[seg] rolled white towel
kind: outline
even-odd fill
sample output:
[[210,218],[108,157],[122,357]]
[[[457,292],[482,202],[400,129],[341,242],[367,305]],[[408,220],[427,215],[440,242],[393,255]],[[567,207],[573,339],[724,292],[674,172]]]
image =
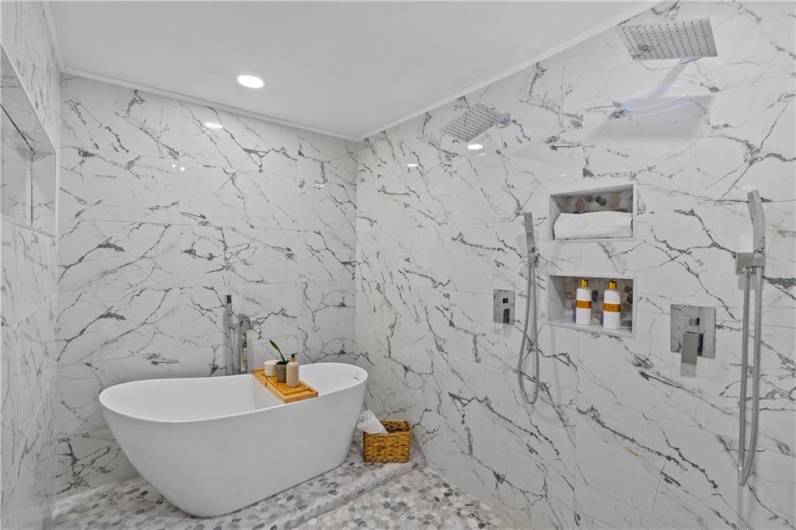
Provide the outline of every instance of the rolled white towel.
[[387,433],[387,431],[383,425],[371,410],[365,410],[360,416],[357,426],[357,430],[363,431],[369,434],[380,434]]
[[602,211],[577,214],[561,213],[554,223],[554,239],[587,239],[632,237],[632,214],[623,212]]

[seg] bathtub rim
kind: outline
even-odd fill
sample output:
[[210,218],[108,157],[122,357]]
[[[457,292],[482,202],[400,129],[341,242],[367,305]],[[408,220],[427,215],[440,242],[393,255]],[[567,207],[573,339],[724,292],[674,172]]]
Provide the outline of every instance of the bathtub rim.
[[282,407],[297,405],[310,402],[325,396],[329,396],[350,390],[367,383],[369,376],[368,371],[354,364],[335,362],[323,362],[321,363],[309,363],[313,365],[340,365],[352,368],[354,373],[359,373],[365,376],[354,384],[321,394],[316,398],[288,403],[281,402],[270,406],[228,414],[189,419],[171,419],[167,420],[148,417],[122,412],[108,405],[105,401],[104,396],[118,387],[134,385],[144,382],[154,381],[163,382],[228,378],[241,376],[253,378],[252,374],[237,374],[212,377],[214,376],[188,377],[183,378],[177,377],[143,379],[116,384],[103,389],[98,396],[98,400],[103,410],[133,420],[151,423],[174,425],[178,424],[183,425],[209,422],[243,417],[260,413]]

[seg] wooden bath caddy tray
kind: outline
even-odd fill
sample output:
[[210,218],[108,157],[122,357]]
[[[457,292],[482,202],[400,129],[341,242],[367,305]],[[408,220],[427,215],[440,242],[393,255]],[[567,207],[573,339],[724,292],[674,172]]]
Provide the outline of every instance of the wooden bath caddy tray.
[[276,377],[266,377],[264,374],[264,369],[256,369],[252,371],[252,375],[278,398],[285,403],[290,403],[306,399],[313,398],[318,396],[317,390],[300,380],[298,387],[289,387],[284,383],[278,382]]

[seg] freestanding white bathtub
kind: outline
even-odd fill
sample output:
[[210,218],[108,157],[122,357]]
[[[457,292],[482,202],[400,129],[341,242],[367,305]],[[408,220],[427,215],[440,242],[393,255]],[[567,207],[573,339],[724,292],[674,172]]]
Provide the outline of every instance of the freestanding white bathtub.
[[220,377],[145,380],[121,384],[106,389],[98,396],[106,418],[114,435],[128,458],[141,475],[171,502],[185,512],[199,516],[216,516],[242,508],[340,465],[346,457],[363,401],[368,372],[356,366],[336,363],[302,365],[300,377],[319,392],[319,397],[284,405],[249,374]]

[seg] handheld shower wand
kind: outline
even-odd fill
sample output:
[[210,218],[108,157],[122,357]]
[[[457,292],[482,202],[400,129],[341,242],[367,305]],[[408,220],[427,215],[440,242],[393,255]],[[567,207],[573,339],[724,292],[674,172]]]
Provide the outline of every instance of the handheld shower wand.
[[[526,300],[525,317],[517,370],[519,386],[523,397],[528,404],[533,404],[537,401],[539,392],[539,372],[540,368],[539,357],[537,321],[536,270],[538,260],[533,229],[533,218],[530,212],[523,213],[526,237],[528,264],[528,277],[526,289]],[[529,351],[534,350],[534,388],[531,398],[525,388],[523,368],[526,353],[526,344]],[[528,326],[532,322],[530,345],[528,341]],[[531,306],[533,306],[533,319],[529,320]]]
[[523,213],[526,236],[527,250],[529,258],[536,255],[536,250],[535,239],[533,229],[533,223],[532,214],[529,212]]
[[753,253],[760,255],[765,254],[765,213],[763,207],[761,198],[758,190],[753,190],[748,193],[748,206],[753,227]]
[[[760,406],[759,401],[761,361],[762,300],[763,274],[765,263],[765,216],[759,191],[755,190],[748,193],[748,204],[753,230],[753,252],[736,254],[736,270],[743,275],[744,290],[741,359],[741,371],[739,408],[738,484],[742,486],[746,484],[752,469],[757,444]],[[753,274],[755,282],[754,347],[752,374],[752,412],[751,429],[748,448],[746,444],[746,412],[749,345],[750,281]]]

